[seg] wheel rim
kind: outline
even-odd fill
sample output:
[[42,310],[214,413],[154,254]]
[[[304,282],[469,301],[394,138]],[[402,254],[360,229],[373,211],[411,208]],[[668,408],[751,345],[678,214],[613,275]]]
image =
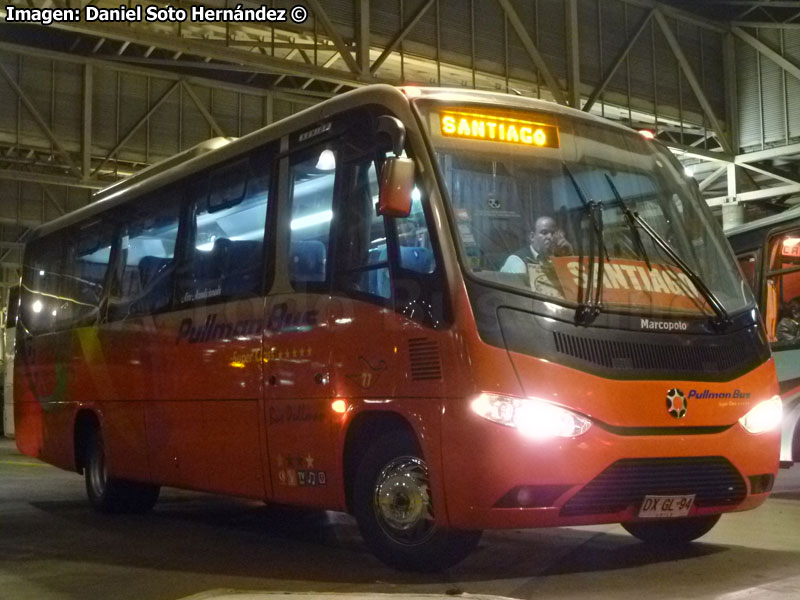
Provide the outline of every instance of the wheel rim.
[[103,445],[101,441],[97,438],[92,459],[89,464],[89,478],[94,494],[99,497],[103,495],[106,485],[107,479],[107,475]]
[[416,457],[396,457],[382,469],[376,481],[374,497],[374,508],[378,522],[385,534],[399,544],[414,545],[424,542],[433,534],[435,525],[433,508],[429,492],[428,470],[424,461]]

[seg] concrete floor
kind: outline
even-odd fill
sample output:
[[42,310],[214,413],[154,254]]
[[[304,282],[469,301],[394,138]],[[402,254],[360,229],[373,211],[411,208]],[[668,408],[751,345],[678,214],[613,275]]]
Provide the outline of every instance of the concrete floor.
[[800,466],[780,472],[775,495],[759,510],[728,515],[702,540],[682,550],[651,551],[616,526],[488,532],[475,553],[448,573],[430,576],[399,573],[383,566],[366,551],[351,518],[342,515],[273,509],[259,503],[166,489],[154,512],[143,516],[104,516],[93,513],[86,503],[82,477],[41,464],[18,453],[10,440],[0,442],[0,599],[29,600],[104,599],[125,600],[174,600],[196,595],[200,598],[230,598],[230,591],[250,592],[233,597],[266,600],[265,592],[336,592],[336,600],[379,593],[403,595],[485,594],[517,598],[624,599],[709,598],[754,600],[800,598]]

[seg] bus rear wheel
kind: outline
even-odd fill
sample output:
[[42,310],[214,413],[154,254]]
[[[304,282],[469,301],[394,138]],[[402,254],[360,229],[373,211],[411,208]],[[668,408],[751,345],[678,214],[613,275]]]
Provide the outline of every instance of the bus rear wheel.
[[368,547],[385,564],[404,571],[433,572],[445,569],[463,560],[477,545],[482,532],[445,529],[438,523],[430,494],[428,468],[413,438],[404,432],[395,432],[383,436],[368,448],[357,470],[353,488],[353,508],[362,535]]
[[84,472],[87,495],[91,504],[96,511],[104,513],[145,513],[152,509],[156,502],[160,491],[159,486],[127,481],[114,478],[108,475],[104,442],[98,427],[94,428],[88,435]]
[[699,538],[709,532],[719,521],[721,514],[677,519],[657,520],[650,522],[621,522],[622,527],[638,539],[646,543],[657,545],[680,545],[687,544]]

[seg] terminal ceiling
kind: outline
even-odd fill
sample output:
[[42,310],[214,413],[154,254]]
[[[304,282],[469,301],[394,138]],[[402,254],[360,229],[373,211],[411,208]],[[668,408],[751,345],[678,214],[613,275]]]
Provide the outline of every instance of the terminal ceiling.
[[[790,100],[800,97],[800,1],[576,0],[304,0],[310,16],[304,23],[125,23],[0,24],[0,181],[0,261],[4,286],[17,279],[21,246],[30,228],[91,202],[91,192],[213,136],[240,136],[323,99],[372,82],[453,86],[506,91],[572,105],[637,128],[648,128],[675,149],[713,206],[747,206],[749,217],[779,211],[794,204],[800,191],[800,102]],[[13,0],[18,7],[67,6],[68,0]],[[95,6],[118,7],[119,1],[97,0]],[[204,1],[204,5],[224,7],[224,0]],[[291,3],[277,1],[269,6],[291,7]],[[188,8],[193,3],[182,1],[171,4]]]

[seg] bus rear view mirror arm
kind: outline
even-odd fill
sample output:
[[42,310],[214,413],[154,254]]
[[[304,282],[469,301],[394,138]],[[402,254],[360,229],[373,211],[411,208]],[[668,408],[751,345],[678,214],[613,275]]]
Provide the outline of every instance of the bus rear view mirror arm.
[[383,115],[377,118],[377,136],[379,139],[384,135],[388,137],[391,143],[391,150],[396,156],[400,156],[403,152],[405,141],[405,136],[406,132],[404,124],[397,118],[389,115]]

